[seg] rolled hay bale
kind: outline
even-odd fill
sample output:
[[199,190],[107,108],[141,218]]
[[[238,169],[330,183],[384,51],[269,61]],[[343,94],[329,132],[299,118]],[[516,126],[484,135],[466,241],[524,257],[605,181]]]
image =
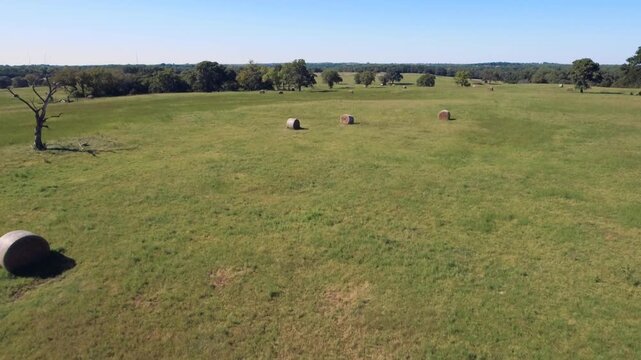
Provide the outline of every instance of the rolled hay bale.
[[438,119],[440,120],[447,121],[451,119],[451,113],[447,110],[443,110],[438,113]]
[[287,120],[286,127],[289,129],[296,130],[300,130],[301,128],[300,121],[296,118],[290,118]]
[[28,231],[20,230],[7,233],[0,238],[0,265],[12,274],[22,269],[35,265],[48,257],[51,253],[49,244],[44,238]]
[[340,116],[340,121],[342,124],[349,125],[354,124],[355,120],[354,116],[348,114],[344,114]]
[[564,84],[559,84],[559,88],[563,88],[564,86]]

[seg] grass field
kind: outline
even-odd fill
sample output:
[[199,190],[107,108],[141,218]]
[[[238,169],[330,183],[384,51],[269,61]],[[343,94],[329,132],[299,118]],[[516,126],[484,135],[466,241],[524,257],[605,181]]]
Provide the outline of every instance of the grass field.
[[[628,90],[594,88],[584,95],[552,85],[503,85],[457,88],[449,78],[438,78],[436,88],[370,87],[337,86],[333,92],[322,86],[302,92],[172,94],[86,100],[52,106],[51,112],[64,112],[43,134],[48,146],[73,148],[84,142],[99,153],[56,151],[39,154],[30,150],[33,119],[22,104],[0,91],[0,233],[23,228],[46,236],[53,248],[76,261],[76,267],[52,279],[16,277],[0,270],[0,358],[370,358],[641,358],[641,96],[628,96]],[[299,117],[306,131],[287,131],[284,125],[287,117]],[[358,124],[342,127],[337,120],[341,113],[353,113]],[[446,123],[435,120],[438,110],[449,108],[456,120]],[[417,76],[406,75],[408,84]]]

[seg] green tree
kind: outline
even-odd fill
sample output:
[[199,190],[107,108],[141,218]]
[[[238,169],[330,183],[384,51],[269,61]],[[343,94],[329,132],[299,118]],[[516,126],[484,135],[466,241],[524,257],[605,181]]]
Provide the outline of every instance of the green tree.
[[394,83],[402,80],[403,76],[401,72],[396,70],[389,70],[377,76],[379,80],[383,85],[387,85],[389,83]]
[[335,83],[339,83],[343,81],[343,80],[339,73],[335,70],[330,69],[326,69],[321,73],[321,77],[323,81],[323,82],[327,83],[330,89],[332,89]]
[[589,89],[593,83],[597,83],[601,81],[600,65],[592,60],[588,58],[582,58],[584,59],[575,60],[572,64],[571,76],[572,80],[575,85],[575,88],[579,89],[582,94],[585,89]]
[[227,90],[233,90],[236,86],[236,76],[235,72],[216,62],[204,61],[197,64],[194,70],[185,75],[193,91],[208,92]]
[[28,74],[24,76],[24,77],[30,87],[31,86],[36,85],[36,86],[40,85],[40,77],[36,74]]
[[469,87],[470,85],[469,79],[471,74],[467,71],[463,70],[461,71],[457,71],[454,78],[456,84],[461,86],[464,87]]
[[284,64],[281,71],[283,80],[286,85],[292,87],[297,88],[300,92],[302,89],[302,87],[308,87],[312,86],[316,84],[315,75],[307,68],[305,60],[299,59],[295,60],[291,63]]
[[422,74],[417,80],[417,86],[426,87],[434,87],[435,85],[435,76],[431,74]]
[[282,65],[278,64],[276,66],[269,68],[263,76],[263,82],[269,83],[278,90],[283,90],[285,85],[284,83],[282,71]]
[[27,81],[24,77],[18,76],[11,78],[12,85],[11,83],[11,86],[13,88],[21,88],[29,86],[28,82]]
[[[65,89],[69,95],[77,97],[81,95],[83,97],[87,95],[84,92],[85,89],[80,90],[81,84],[79,80],[80,71],[74,68],[69,67],[65,67],[56,71],[56,72],[53,78],[54,82],[61,84]],[[81,85],[85,85],[84,83]]]
[[161,93],[184,92],[188,90],[189,86],[179,74],[174,70],[170,68],[166,68],[161,70],[154,73],[149,80],[149,92],[156,93]]
[[396,82],[400,82],[403,78],[403,76],[401,72],[397,70],[390,70],[385,73],[387,77],[389,82],[393,84]]
[[636,87],[641,86],[641,47],[639,47],[635,55],[627,59],[627,64],[622,65],[621,69],[623,73],[623,78],[622,76],[621,82],[623,86]]
[[361,74],[362,73],[358,72],[354,74],[354,80],[355,84],[362,84],[361,75]]
[[490,85],[493,81],[497,81],[500,79],[500,75],[498,71],[491,69],[486,69],[482,71],[481,75],[481,79],[486,83],[490,83]]
[[383,86],[386,86],[390,80],[388,74],[388,73],[384,72],[386,73],[380,73],[382,74],[378,75],[378,79]]
[[376,76],[375,72],[367,70],[368,71],[363,71],[359,73],[357,73],[359,80],[359,82],[367,87],[373,83],[376,77]]
[[10,87],[12,82],[10,77],[6,76],[0,76],[0,89],[2,89]]
[[250,60],[249,64],[240,69],[237,75],[236,79],[240,88],[244,90],[248,90],[251,91],[269,89],[273,87],[271,81],[270,81],[264,77],[268,72],[267,68],[256,65],[253,61]]

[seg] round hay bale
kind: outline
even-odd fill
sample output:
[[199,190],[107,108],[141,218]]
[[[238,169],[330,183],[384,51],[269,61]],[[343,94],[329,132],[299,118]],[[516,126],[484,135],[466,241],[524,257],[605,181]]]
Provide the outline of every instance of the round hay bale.
[[559,84],[559,88],[563,88],[564,86],[564,84]]
[[407,86],[403,86],[403,89],[407,89]]
[[438,113],[438,119],[440,120],[447,121],[451,119],[451,113],[447,110],[443,110]]
[[12,273],[36,264],[46,258],[50,255],[50,247],[47,241],[40,236],[28,231],[20,230],[7,233],[0,238],[0,265],[8,271]]
[[298,119],[294,118],[289,118],[287,121],[286,126],[288,129],[299,130],[301,129],[300,121]]
[[349,125],[354,124],[355,120],[354,116],[348,114],[344,114],[340,116],[340,121],[342,124]]

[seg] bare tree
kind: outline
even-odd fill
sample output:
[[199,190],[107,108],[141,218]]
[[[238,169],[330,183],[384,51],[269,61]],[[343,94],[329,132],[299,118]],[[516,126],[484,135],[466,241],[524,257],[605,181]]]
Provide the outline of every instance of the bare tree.
[[48,89],[45,96],[41,95],[36,88],[35,83],[30,86],[38,99],[31,99],[27,101],[17,94],[10,88],[7,89],[13,96],[24,103],[34,114],[36,122],[36,126],[34,132],[34,142],[33,146],[35,150],[40,151],[46,150],[46,146],[42,141],[42,129],[49,127],[46,125],[47,119],[60,117],[63,113],[47,117],[47,108],[57,90],[61,87],[61,83],[52,83],[48,77],[44,77],[44,82]]

